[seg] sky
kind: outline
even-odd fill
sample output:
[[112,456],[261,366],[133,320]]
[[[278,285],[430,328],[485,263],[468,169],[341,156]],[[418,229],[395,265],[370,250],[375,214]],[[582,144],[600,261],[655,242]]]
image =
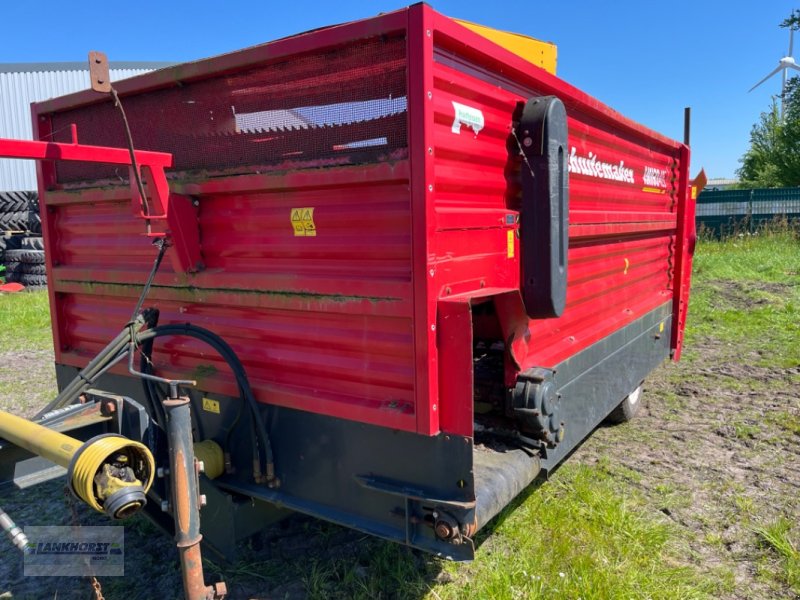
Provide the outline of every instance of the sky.
[[[670,137],[682,140],[684,106],[692,107],[692,174],[702,166],[710,178],[732,178],[748,145],[750,129],[780,91],[780,74],[750,93],[746,91],[775,67],[788,50],[788,31],[778,26],[800,4],[800,0],[671,0],[667,2],[596,0],[506,0],[501,3],[470,0],[433,0],[429,3],[440,13],[554,42],[558,47],[558,76],[631,118]],[[2,3],[0,62],[85,61],[89,49],[104,50],[112,61],[148,60],[181,62],[216,55],[326,25],[372,16],[407,6],[402,0],[258,2],[234,0],[178,2],[144,0],[100,3],[40,0]],[[796,47],[795,56],[800,56],[800,31]]]

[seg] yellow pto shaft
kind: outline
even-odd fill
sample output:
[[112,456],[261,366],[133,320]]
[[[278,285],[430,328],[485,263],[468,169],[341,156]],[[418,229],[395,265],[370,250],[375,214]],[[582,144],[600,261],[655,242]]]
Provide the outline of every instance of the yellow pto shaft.
[[68,478],[73,492],[91,507],[116,519],[126,518],[141,509],[146,504],[146,494],[152,484],[155,471],[155,464],[151,453],[145,445],[116,434],[101,435],[84,442],[6,412],[0,410],[0,437],[30,452],[68,469]]

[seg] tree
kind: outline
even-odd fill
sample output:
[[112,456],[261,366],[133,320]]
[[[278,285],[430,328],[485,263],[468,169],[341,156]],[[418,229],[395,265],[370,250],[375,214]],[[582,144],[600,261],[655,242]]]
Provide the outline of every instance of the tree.
[[[759,121],[753,126],[750,136],[750,147],[740,161],[741,167],[736,171],[745,187],[791,187],[800,186],[800,78],[793,77],[787,81],[784,94],[785,106],[782,120],[777,101],[773,99],[770,109],[761,114]],[[791,18],[800,19],[800,12]]]
[[[743,185],[749,187],[789,187],[800,186],[800,79],[793,77],[788,80],[782,95],[784,106],[784,113],[782,119],[777,103],[774,99],[769,110],[761,114],[759,121],[752,128],[750,138],[750,147],[740,160],[741,166],[737,171]],[[790,16],[781,23],[780,27],[796,31],[800,29],[800,10],[793,10]]]
[[800,10],[793,10],[790,16],[781,23],[780,26],[782,28],[787,28],[791,29],[796,30],[800,29]]
[[778,165],[781,148],[782,127],[778,104],[773,98],[771,110],[761,113],[759,122],[755,124],[751,130],[750,139],[750,147],[740,161],[742,166],[736,171],[744,187],[782,187],[778,172]]
[[781,186],[785,187],[800,186],[800,78],[794,77],[787,82],[786,93],[786,102],[784,118],[779,135],[780,144],[780,152],[776,160],[778,175],[778,180]]

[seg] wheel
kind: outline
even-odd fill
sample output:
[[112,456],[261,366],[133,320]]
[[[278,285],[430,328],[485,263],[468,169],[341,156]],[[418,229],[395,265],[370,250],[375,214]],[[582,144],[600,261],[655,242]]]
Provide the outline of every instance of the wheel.
[[636,416],[641,406],[641,401],[642,385],[640,384],[637,388],[630,393],[606,418],[607,423],[617,424],[629,421]]
[[46,275],[46,264],[37,264],[17,262],[5,262],[6,270],[5,272],[7,276],[13,276],[26,274],[33,275]]
[[44,250],[43,239],[41,236],[26,236],[20,238],[20,245],[17,247],[26,250]]
[[31,200],[26,192],[0,192],[0,212],[7,213],[28,210]]
[[29,225],[30,211],[26,210],[22,211],[6,212],[0,214],[0,230],[5,231],[28,231]]
[[38,210],[32,210],[28,212],[27,225],[27,231],[37,234],[41,235],[41,218]]
[[44,251],[38,250],[30,250],[21,249],[17,250],[7,250],[4,257],[6,262],[18,262],[32,264],[44,264],[45,260],[44,255]]
[[20,249],[20,236],[0,235],[0,258],[4,252],[10,250],[15,250]]
[[17,273],[8,277],[7,280],[9,283],[14,282],[20,283],[26,286],[26,288],[30,288],[37,289],[45,287],[47,284],[47,277],[44,275],[36,275],[24,273]]
[[40,210],[38,192],[29,192],[26,194],[27,200],[27,206],[28,210],[35,212],[38,214]]

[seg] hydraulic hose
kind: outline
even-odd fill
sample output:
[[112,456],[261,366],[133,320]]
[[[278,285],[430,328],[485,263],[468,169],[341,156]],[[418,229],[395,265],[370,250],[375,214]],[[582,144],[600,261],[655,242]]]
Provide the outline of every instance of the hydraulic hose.
[[127,354],[127,347],[130,342],[131,330],[138,331],[145,325],[145,318],[140,315],[132,322],[131,326],[127,326],[102,350],[86,365],[70,383],[66,385],[53,401],[38,413],[37,418],[47,413],[72,403],[84,392],[89,389],[108,368]]
[[214,349],[225,361],[234,373],[241,396],[248,404],[260,444],[263,449],[267,472],[267,481],[274,481],[274,459],[268,433],[241,361],[230,346],[221,337],[207,329],[189,324],[181,324],[177,325],[162,325],[140,332],[136,337],[137,344],[143,344],[149,340],[166,336],[182,336],[191,337],[202,341]]
[[[219,336],[202,328],[187,325],[179,327],[191,327],[196,334],[184,334],[200,340],[209,345],[223,356],[236,377],[240,398],[245,400],[246,396],[245,389],[250,389],[243,367],[233,351]],[[256,426],[255,419],[261,416],[253,412],[254,405],[246,401],[252,416],[249,422],[249,433],[252,451],[252,463],[254,480],[259,483],[264,477],[261,466],[261,455],[259,447],[270,448],[269,440],[263,436],[259,436]],[[142,351],[141,371],[150,374],[152,373],[152,366],[149,360],[145,358],[144,353],[151,354],[153,343],[157,335],[140,337],[136,339],[141,343],[140,347]],[[230,448],[231,435],[241,416],[242,405],[240,404],[235,418],[225,433],[225,447]],[[163,412],[163,408],[158,401],[155,383],[144,378],[145,393],[150,398],[156,398],[155,402]],[[217,345],[221,342],[227,348],[228,352]],[[242,385],[241,375],[244,375],[245,386]],[[271,463],[268,463],[269,473],[272,473]],[[154,331],[159,328],[153,327],[146,332]],[[265,455],[271,455],[270,452],[265,451]]]
[[[156,384],[152,381],[142,377],[142,384],[144,395],[152,414],[154,414],[156,423],[164,429],[166,426],[166,415],[160,399],[167,394],[159,394],[156,388]],[[141,358],[140,363],[140,371],[146,374],[153,374],[153,370],[149,362],[151,357],[152,349],[152,339],[142,345],[140,349]]]
[[[160,399],[166,396],[167,392],[161,392],[155,382],[148,378],[142,378],[142,384],[145,398],[153,414],[157,415],[156,422],[166,431],[166,412]],[[152,359],[152,353],[155,336],[142,342],[140,349],[140,371],[149,375],[154,374]],[[239,402],[236,414],[228,427],[223,428],[225,435],[225,448],[230,448],[232,434],[240,420],[244,402]],[[259,461],[257,442],[257,435],[251,419],[251,425],[249,429],[251,445],[254,453],[254,461]],[[157,310],[153,309],[153,316],[148,322],[149,328],[156,328],[159,315]],[[204,438],[201,432],[199,438]]]
[[[153,324],[153,313],[145,311],[130,323],[63,389],[59,395],[40,412],[39,416],[72,403],[95,383],[97,379],[118,361],[126,356],[131,346],[131,336],[134,336],[134,345],[142,347],[149,353],[152,343],[156,338],[170,336],[184,336],[198,339],[213,348],[227,363],[235,376],[241,397],[247,404],[252,417],[251,426],[251,436],[259,441],[254,445],[254,474],[259,477],[261,460],[258,446],[263,450],[267,482],[275,482],[274,459],[268,433],[241,361],[230,346],[219,336],[209,330],[189,324],[155,326],[141,331],[145,324]],[[145,393],[158,414],[161,424],[165,423],[165,417],[159,399],[153,397],[153,388],[149,387]]]
[[6,534],[9,540],[21,551],[26,554],[29,552],[28,545],[28,538],[24,533],[4,511],[0,507],[0,527]]

